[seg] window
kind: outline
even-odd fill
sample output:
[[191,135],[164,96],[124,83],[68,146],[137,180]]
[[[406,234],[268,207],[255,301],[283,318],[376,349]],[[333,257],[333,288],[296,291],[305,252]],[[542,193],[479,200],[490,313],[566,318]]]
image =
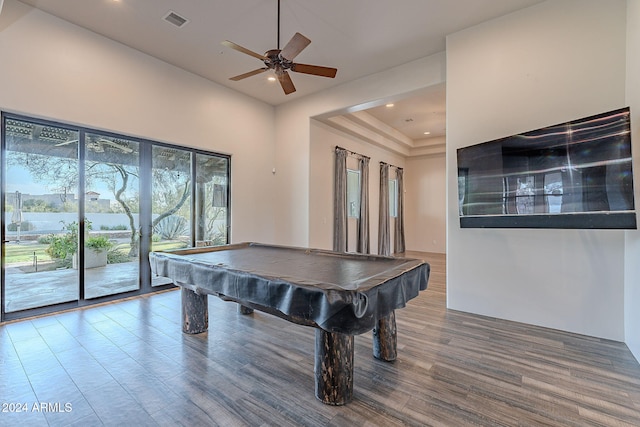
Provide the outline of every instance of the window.
[[516,204],[516,212],[519,214],[533,214],[535,206],[535,176],[525,176],[523,177],[517,177],[517,186],[515,190]]
[[227,158],[198,153],[196,157],[196,246],[216,246],[225,244],[229,242],[228,229],[228,188],[229,162]]
[[546,202],[547,212],[552,213],[562,213],[562,200],[563,188],[562,175],[559,171],[545,174],[544,179],[544,191]]
[[6,219],[0,232],[4,243],[1,248],[0,322],[155,291],[171,283],[149,276],[148,251],[195,246],[221,245],[229,242],[230,160],[227,156],[58,123],[7,114],[1,114],[2,191],[0,195],[0,206]]
[[389,179],[389,213],[390,217],[397,217],[398,196],[398,192],[397,179]]
[[347,193],[348,215],[349,217],[358,218],[360,209],[360,172],[356,170],[347,169]]

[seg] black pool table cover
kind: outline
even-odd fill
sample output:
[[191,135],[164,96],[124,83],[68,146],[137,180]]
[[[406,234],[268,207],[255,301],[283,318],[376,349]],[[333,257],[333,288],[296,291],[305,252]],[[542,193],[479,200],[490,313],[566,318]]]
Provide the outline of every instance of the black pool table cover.
[[202,294],[211,294],[283,317],[292,322],[318,327],[326,331],[352,335],[360,334],[374,328],[378,320],[390,314],[393,310],[405,307],[407,302],[427,288],[430,266],[421,260],[349,253],[339,253],[322,250],[269,245],[256,243],[242,243],[217,247],[192,248],[163,252],[153,252],[149,255],[152,273],[170,279],[177,285]]

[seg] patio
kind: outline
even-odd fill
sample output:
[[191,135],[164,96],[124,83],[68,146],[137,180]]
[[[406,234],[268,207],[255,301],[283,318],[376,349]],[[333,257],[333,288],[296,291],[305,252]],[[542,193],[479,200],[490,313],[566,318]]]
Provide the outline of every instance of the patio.
[[[27,273],[17,265],[6,268],[5,277],[5,312],[12,312],[78,300],[78,270],[72,269],[33,272]],[[131,291],[139,288],[138,262],[128,262],[126,263],[110,264],[104,267],[85,269],[85,298],[89,299]],[[163,278],[153,278],[152,287],[167,284],[167,280]]]

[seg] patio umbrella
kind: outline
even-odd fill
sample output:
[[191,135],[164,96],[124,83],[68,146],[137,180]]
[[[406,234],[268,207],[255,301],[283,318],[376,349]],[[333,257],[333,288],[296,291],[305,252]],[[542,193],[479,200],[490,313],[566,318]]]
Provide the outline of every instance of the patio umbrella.
[[11,221],[12,223],[16,224],[17,234],[17,242],[20,243],[20,235],[21,223],[23,222],[22,203],[22,196],[20,192],[16,190],[13,206],[13,211]]

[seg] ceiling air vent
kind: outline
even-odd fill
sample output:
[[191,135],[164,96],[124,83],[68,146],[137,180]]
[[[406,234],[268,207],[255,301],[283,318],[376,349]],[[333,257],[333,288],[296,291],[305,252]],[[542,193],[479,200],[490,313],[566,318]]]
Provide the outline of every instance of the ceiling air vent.
[[177,14],[177,13],[173,11],[169,11],[164,17],[163,19],[179,28],[183,27],[185,25],[189,22],[189,20]]

